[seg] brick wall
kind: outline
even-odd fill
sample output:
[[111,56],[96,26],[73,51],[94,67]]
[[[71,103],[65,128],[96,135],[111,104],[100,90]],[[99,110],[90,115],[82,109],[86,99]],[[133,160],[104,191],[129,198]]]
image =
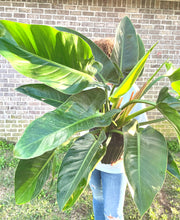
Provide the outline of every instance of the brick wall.
[[[146,66],[145,73],[138,82],[139,86],[157,69],[162,62],[169,58],[175,65],[180,66],[180,1],[140,0],[53,0],[0,0],[0,19],[4,19],[9,20],[34,24],[42,24],[54,26],[65,26],[76,30],[93,39],[109,37],[114,37],[115,29],[117,25],[124,16],[129,16],[143,40],[145,44],[146,49],[149,49],[155,42],[159,41],[158,46],[154,49]],[[6,139],[10,141],[17,141],[20,136],[30,121],[40,116],[53,108],[34,100],[16,92],[14,89],[20,85],[33,82],[32,80],[24,77],[12,69],[8,62],[4,58],[0,57],[0,138]],[[157,97],[157,90],[164,85],[169,85],[166,80],[162,80],[155,85],[150,93],[145,96],[154,101]],[[150,119],[158,117],[158,113],[154,111],[149,113]],[[159,129],[169,133],[169,127],[162,124]],[[171,129],[171,136],[175,135]]]

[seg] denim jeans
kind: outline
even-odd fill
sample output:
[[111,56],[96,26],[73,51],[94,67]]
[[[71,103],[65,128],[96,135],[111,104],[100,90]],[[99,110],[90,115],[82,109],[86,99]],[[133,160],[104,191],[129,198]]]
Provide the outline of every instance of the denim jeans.
[[95,219],[96,220],[122,220],[124,219],[123,214],[123,209],[125,194],[126,187],[127,183],[127,179],[124,173],[114,174],[103,172],[96,169],[92,172],[92,175],[90,181],[90,187],[92,191],[93,197],[93,208]]

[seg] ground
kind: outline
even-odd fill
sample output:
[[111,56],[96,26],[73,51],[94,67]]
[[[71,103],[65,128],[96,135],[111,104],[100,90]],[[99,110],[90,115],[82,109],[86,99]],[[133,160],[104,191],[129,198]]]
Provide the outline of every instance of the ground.
[[[56,187],[55,183],[50,189],[49,186],[50,180],[44,188],[37,198],[30,202],[26,204],[20,206],[15,204],[14,191],[14,179],[15,167],[17,166],[18,160],[13,158],[12,151],[13,145],[2,144],[0,141],[0,173],[1,171],[0,180],[0,219],[16,220],[43,219],[54,220],[58,219],[63,220],[93,220],[92,199],[91,191],[88,187],[80,198],[77,204],[72,208],[66,211],[62,212],[58,211],[58,206],[56,200]],[[180,219],[180,182],[167,173],[165,182],[161,191],[157,195],[150,208],[147,212],[142,219],[147,220],[153,219],[154,220],[176,220]],[[125,220],[132,219],[138,220],[140,217],[129,192],[127,188],[126,194],[126,198],[124,208]],[[177,163],[180,169],[180,153],[176,153],[175,156]],[[62,160],[63,152],[60,155],[60,161]],[[59,163],[57,166],[61,165]]]

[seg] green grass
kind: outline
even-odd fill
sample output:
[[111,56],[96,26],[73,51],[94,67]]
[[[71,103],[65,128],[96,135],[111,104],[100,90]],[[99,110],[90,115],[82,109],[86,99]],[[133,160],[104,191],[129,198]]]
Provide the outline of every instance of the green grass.
[[18,160],[14,158],[13,157],[12,152],[14,145],[13,143],[8,143],[5,141],[0,140],[0,170],[10,167],[14,167],[18,164],[17,163]]
[[179,145],[178,140],[170,140],[167,142],[168,148],[171,152],[177,153],[180,152],[180,143]]
[[[0,141],[0,173],[1,171],[0,180],[0,219],[16,220],[29,219],[36,220],[34,219],[63,220],[93,220],[92,199],[91,191],[88,187],[73,208],[63,212],[59,212],[56,197],[56,180],[50,189],[51,180],[48,181],[43,189],[37,198],[26,204],[20,206],[15,204],[14,191],[14,180],[15,168],[18,163],[17,159],[13,158],[13,154],[12,150],[14,145],[10,143],[4,141]],[[167,173],[165,183],[161,191],[157,195],[150,208],[144,216],[142,220],[147,220],[151,219],[156,220],[162,219],[163,220],[176,220],[180,219],[180,182],[176,179],[168,174]],[[140,219],[137,209],[134,203],[128,190],[127,189],[124,208],[125,220],[132,219],[136,220]],[[58,170],[62,160],[64,153],[69,149],[66,145],[59,151],[59,155],[57,159],[56,170]],[[180,166],[180,153],[174,154],[177,162],[179,168]]]

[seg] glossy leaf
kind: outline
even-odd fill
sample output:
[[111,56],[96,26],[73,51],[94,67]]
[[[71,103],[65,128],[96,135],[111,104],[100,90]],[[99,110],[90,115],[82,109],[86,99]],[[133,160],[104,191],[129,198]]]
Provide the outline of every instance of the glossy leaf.
[[180,100],[170,95],[168,91],[169,91],[168,87],[163,87],[160,91],[157,101],[157,103],[166,103],[171,107],[175,109],[179,112],[180,112]]
[[22,159],[32,158],[41,155],[46,152],[54,149],[69,139],[73,135],[77,132],[90,129],[94,127],[102,127],[110,125],[112,116],[120,110],[115,110],[108,112],[105,114],[97,112],[100,107],[104,102],[105,98],[105,92],[101,89],[91,89],[70,97],[65,103],[55,110],[46,114],[40,118],[35,120],[28,126],[23,135],[19,141],[16,145],[14,151],[15,156]]
[[[139,52],[138,61],[145,55],[145,49],[144,44],[142,40],[139,35],[137,35],[138,45]],[[139,76],[139,77],[143,74],[144,68],[143,68],[140,75]]]
[[16,170],[15,177],[15,195],[16,203],[18,204],[22,204],[28,202],[36,196],[38,195],[49,176],[52,162],[52,159],[54,155],[53,151],[50,151],[38,157],[32,159],[26,160],[20,160],[20,161]]
[[167,76],[168,76],[171,82],[171,85],[174,90],[180,95],[180,68],[176,69],[173,65],[172,63],[166,63],[166,67],[168,71],[166,75]]
[[[178,80],[176,81],[171,83],[172,88],[180,95],[180,80]],[[180,75],[180,70],[179,73]]]
[[145,54],[145,49],[144,44],[142,40],[139,35],[137,35],[138,45],[139,52],[138,55],[139,53],[138,60],[140,60]]
[[157,131],[151,127],[148,127],[139,131],[136,130],[137,121],[134,121],[129,124],[123,128],[124,136],[124,159],[125,171],[129,182],[132,188],[133,192],[133,198],[137,206],[141,216],[145,213],[150,206],[154,198],[157,193],[161,188],[165,178],[165,174],[167,165],[167,146],[166,141],[162,134]]
[[102,146],[100,146],[103,141],[105,141],[106,137],[105,132],[102,132],[96,141],[95,137],[91,134],[87,134],[77,139],[64,158],[60,169],[58,177],[57,190],[57,198],[60,210],[64,209],[64,210],[72,206],[76,201],[80,195],[87,185],[92,171],[99,160],[101,159],[105,152],[105,148]]
[[157,106],[157,108],[170,124],[172,125],[176,132],[178,136],[179,141],[180,139],[180,115],[178,111],[168,105],[169,104],[163,103],[158,103]]
[[138,42],[135,30],[133,25],[128,17],[126,17],[122,19],[119,25],[116,30],[115,42],[111,58],[119,67],[124,76],[127,76],[128,74],[137,63],[139,54]]
[[141,97],[145,96],[143,95],[145,94],[151,89],[153,85],[157,83],[157,82],[163,78],[164,78],[164,76],[160,76],[158,77],[154,80],[148,83],[146,87],[143,92]]
[[95,61],[91,49],[87,43],[78,36],[65,32],[61,32],[54,28],[48,26],[24,24],[10,21],[0,20],[0,54],[6,58],[17,71],[26,76],[37,80],[66,94],[74,94],[81,91],[91,83],[96,83],[93,76],[103,68],[101,64]]
[[57,107],[64,103],[70,96],[60,92],[50,87],[43,84],[28,84],[26,85],[21,86],[15,89],[17,90],[17,91],[29,96],[36,99],[44,102],[55,107]]
[[97,61],[103,64],[103,68],[102,71],[101,71],[96,74],[96,79],[97,77],[98,81],[104,81],[116,84],[118,84],[120,80],[120,75],[111,61],[103,51],[92,41],[88,38],[76,31],[65,27],[55,27],[57,30],[66,32],[71,33],[77,35],[82,38],[82,39],[88,43],[91,48],[92,52],[94,56]]
[[160,92],[157,102],[156,108],[157,106],[157,108],[166,119],[172,126],[175,130],[177,134],[179,141],[180,139],[180,113],[178,112],[180,105],[180,101],[173,97],[168,94],[167,89],[168,88],[163,88]]
[[167,169],[168,173],[169,173],[173,176],[177,178],[179,181],[180,179],[180,172],[177,165],[175,161],[169,151],[168,153],[168,162]]
[[149,55],[153,49],[156,45],[156,43],[142,58],[131,71],[128,75],[123,81],[120,85],[110,97],[110,101],[115,102],[117,102],[118,99],[127,92],[129,91],[129,90],[135,82],[138,77],[140,74],[142,70]]

